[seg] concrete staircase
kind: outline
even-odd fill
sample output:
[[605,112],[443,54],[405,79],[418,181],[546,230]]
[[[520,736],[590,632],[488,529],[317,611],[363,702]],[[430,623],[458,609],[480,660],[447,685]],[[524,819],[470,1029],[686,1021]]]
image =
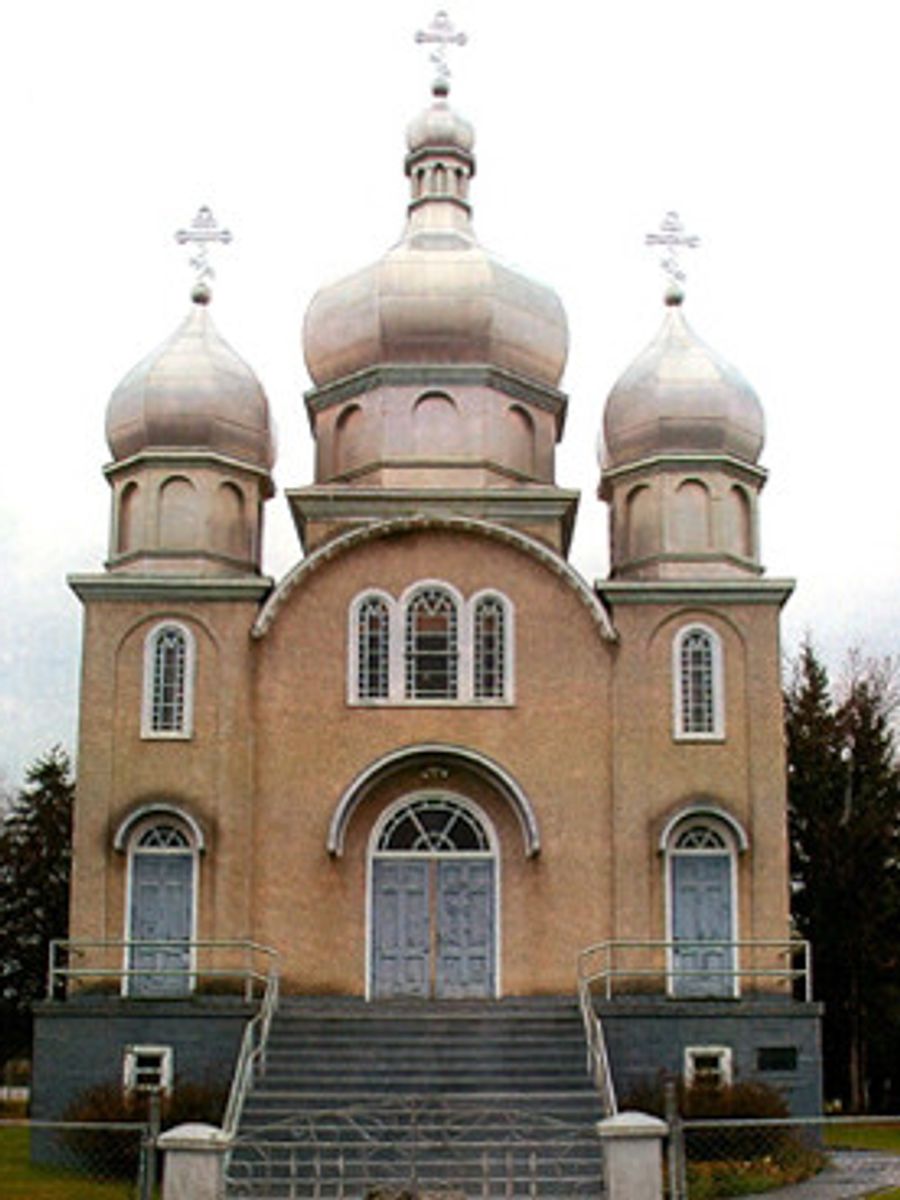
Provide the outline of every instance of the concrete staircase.
[[453,1190],[471,1196],[601,1196],[600,1147],[593,1128],[602,1115],[586,1071],[584,1037],[575,1001],[567,998],[429,1004],[316,998],[283,1000],[272,1026],[265,1073],[247,1096],[236,1149],[229,1168],[229,1197],[362,1197],[373,1187]]

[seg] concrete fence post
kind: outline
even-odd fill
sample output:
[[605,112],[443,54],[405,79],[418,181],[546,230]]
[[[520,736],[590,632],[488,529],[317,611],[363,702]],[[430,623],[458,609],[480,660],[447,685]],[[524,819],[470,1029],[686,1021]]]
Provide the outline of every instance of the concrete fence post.
[[597,1132],[603,1144],[606,1187],[606,1200],[663,1200],[663,1141],[668,1128],[663,1120],[638,1112],[623,1112],[597,1123]]
[[224,1193],[224,1173],[225,1155],[230,1145],[230,1138],[221,1129],[203,1123],[188,1123],[173,1128],[160,1135],[157,1145],[164,1152],[163,1177],[163,1200],[222,1200]]

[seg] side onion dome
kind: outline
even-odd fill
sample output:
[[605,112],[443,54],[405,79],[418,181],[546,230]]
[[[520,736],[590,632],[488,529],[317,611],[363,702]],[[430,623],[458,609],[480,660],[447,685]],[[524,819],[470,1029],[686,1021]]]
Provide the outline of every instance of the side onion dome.
[[764,444],[764,417],[759,398],[741,375],[696,335],[683,316],[680,291],[667,296],[666,316],[656,337],[619,379],[609,394],[604,413],[601,467],[611,469],[661,455],[698,453],[727,455],[755,465]]
[[303,338],[307,366],[314,383],[320,387],[370,367],[399,364],[484,364],[497,366],[552,388],[558,384],[565,365],[568,341],[565,313],[555,292],[499,261],[479,244],[471,224],[468,188],[475,171],[473,127],[448,105],[445,80],[435,83],[432,104],[408,126],[405,169],[412,186],[407,225],[402,239],[380,261],[316,293],[307,311]]
[[267,398],[256,375],[219,334],[209,312],[210,293],[202,284],[195,287],[191,312],[170,338],[133,368],[113,392],[106,411],[106,439],[116,462],[147,450],[188,449],[213,452],[268,471],[274,463],[274,440]]

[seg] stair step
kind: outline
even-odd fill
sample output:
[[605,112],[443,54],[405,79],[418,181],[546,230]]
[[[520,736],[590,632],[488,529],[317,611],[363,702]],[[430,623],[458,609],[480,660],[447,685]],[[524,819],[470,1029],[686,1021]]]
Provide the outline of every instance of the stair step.
[[362,1196],[370,1183],[405,1183],[404,1148],[414,1137],[416,1173],[420,1185],[471,1182],[471,1193],[480,1194],[486,1162],[493,1173],[512,1172],[519,1180],[502,1194],[533,1195],[534,1178],[541,1177],[540,1196],[600,1195],[601,1147],[592,1130],[602,1112],[587,1073],[581,1018],[571,998],[429,1004],[417,1001],[368,1004],[356,998],[288,998],[284,999],[273,1022],[266,1054],[266,1074],[258,1079],[245,1101],[237,1147],[229,1171],[228,1197],[268,1198],[312,1194],[309,1188],[332,1176],[331,1195],[337,1180]]

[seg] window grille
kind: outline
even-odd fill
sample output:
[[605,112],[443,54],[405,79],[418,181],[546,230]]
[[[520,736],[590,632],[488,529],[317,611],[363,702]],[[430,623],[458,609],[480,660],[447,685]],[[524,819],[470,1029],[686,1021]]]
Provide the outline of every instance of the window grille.
[[158,1092],[167,1093],[171,1090],[173,1074],[173,1050],[172,1046],[142,1045],[134,1045],[125,1047],[123,1066],[124,1085],[126,1092]]
[[405,680],[407,697],[413,699],[456,699],[458,686],[458,658],[457,609],[450,595],[440,588],[428,588],[415,595],[408,607],[406,617],[406,663]]
[[388,820],[380,836],[377,849],[383,851],[415,853],[465,853],[490,852],[490,844],[486,832],[473,813],[450,797],[424,797],[403,807]]
[[710,635],[702,630],[690,630],[682,639],[680,647],[681,733],[686,734],[710,734],[715,732],[715,715],[713,644]]
[[496,597],[485,597],[477,602],[474,619],[474,699],[503,699],[505,694],[506,646],[505,610],[502,601]]
[[357,687],[359,699],[386,699],[389,694],[389,611],[385,601],[377,597],[368,597],[360,604],[357,619]]
[[689,828],[678,837],[676,844],[677,850],[722,850],[728,848],[724,838],[718,831],[707,825],[694,825]]
[[165,627],[156,634],[153,647],[152,668],[151,732],[182,732],[185,726],[185,698],[187,647],[186,635],[176,627]]
[[164,824],[160,824],[152,826],[140,835],[137,844],[141,849],[175,850],[190,849],[190,843],[186,834],[175,826]]

